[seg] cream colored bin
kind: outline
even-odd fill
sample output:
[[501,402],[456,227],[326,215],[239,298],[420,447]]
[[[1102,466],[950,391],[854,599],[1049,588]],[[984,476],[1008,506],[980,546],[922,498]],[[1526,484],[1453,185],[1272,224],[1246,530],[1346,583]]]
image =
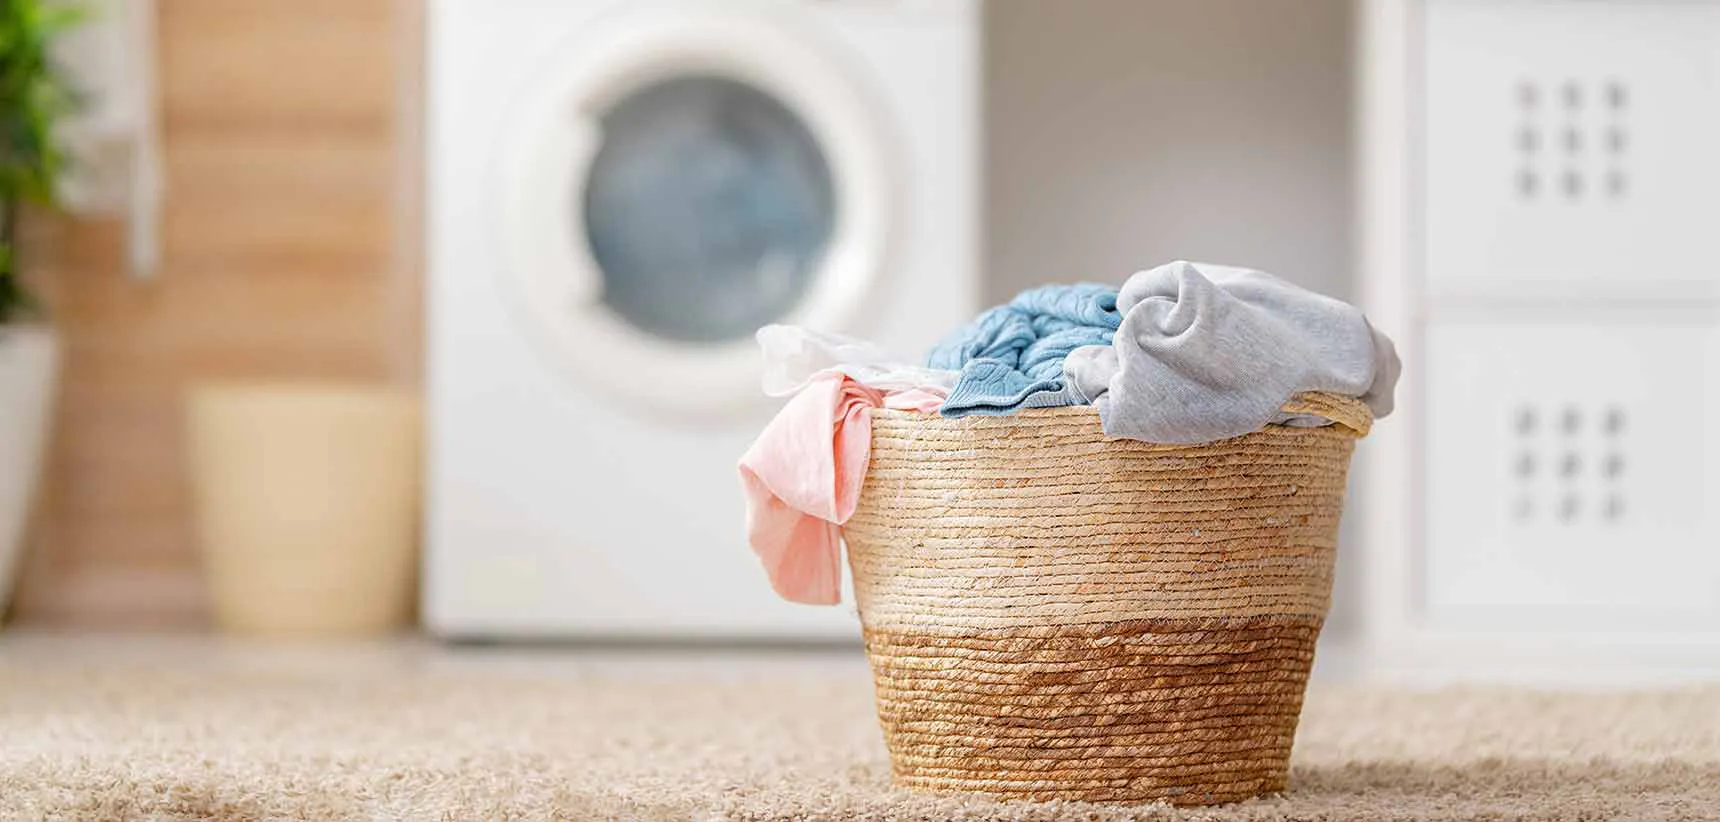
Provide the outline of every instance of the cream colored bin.
[[404,629],[411,617],[416,574],[421,422],[417,398],[404,392],[358,386],[232,386],[206,387],[194,392],[189,403],[191,464],[204,563],[219,627],[233,633],[278,636],[364,636]]

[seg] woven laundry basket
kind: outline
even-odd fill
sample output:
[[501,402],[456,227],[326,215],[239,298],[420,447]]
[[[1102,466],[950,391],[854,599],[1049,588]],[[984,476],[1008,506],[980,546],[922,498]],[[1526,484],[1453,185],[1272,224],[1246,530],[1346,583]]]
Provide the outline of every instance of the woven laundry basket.
[[871,463],[858,509],[844,529],[881,720],[897,783],[910,789],[976,792],[1011,798],[1215,805],[1282,790],[1315,643],[1329,605],[1336,538],[1351,451],[1372,422],[1367,408],[1355,399],[1304,393],[1284,409],[1327,417],[1338,424],[1319,428],[1276,427],[1211,444],[1172,446],[1105,438],[1092,407],[1069,407],[953,420],[905,411],[874,410]]

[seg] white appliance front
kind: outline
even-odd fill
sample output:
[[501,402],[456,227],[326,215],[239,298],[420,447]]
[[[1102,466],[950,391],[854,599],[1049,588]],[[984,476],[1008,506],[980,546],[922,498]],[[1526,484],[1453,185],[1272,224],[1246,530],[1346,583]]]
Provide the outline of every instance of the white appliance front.
[[815,3],[790,1],[651,3],[440,0],[428,6],[428,386],[430,417],[424,619],[435,633],[460,637],[846,637],[858,634],[850,608],[797,607],[777,600],[746,546],[735,460],[775,410],[758,392],[759,365],[752,330],[778,320],[861,335],[913,357],[975,309],[977,54],[976,9],[968,2]]

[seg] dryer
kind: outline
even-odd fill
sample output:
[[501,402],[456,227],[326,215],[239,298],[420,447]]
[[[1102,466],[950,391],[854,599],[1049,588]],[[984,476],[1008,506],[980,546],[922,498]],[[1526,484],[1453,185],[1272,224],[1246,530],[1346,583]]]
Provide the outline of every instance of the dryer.
[[858,634],[850,608],[808,608],[778,601],[745,544],[735,461],[777,405],[761,396],[754,329],[767,322],[789,322],[855,334],[913,358],[977,309],[978,11],[972,0],[622,2],[618,0],[435,0],[427,6],[427,390],[429,414],[424,617],[432,632],[453,637],[850,637]]

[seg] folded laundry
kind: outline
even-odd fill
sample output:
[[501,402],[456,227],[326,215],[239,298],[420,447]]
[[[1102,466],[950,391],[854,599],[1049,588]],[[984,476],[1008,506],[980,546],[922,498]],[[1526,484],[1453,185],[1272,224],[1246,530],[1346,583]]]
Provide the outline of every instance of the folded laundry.
[[1279,409],[1294,393],[1324,391],[1362,398],[1378,418],[1390,414],[1401,364],[1389,339],[1372,328],[1359,309],[1255,270],[1178,261],[1133,275],[1119,291],[1115,305],[1124,316],[1109,353],[1081,350],[1065,360],[1067,382],[1091,393],[1107,386],[1096,402],[1106,434],[1164,443],[1206,442],[1246,434],[1269,423],[1318,424],[1324,421],[1286,416]]
[[1064,378],[1064,358],[1080,346],[1109,345],[1121,321],[1114,288],[1094,284],[1044,286],[1022,292],[1010,302],[987,311],[937,345],[927,358],[930,368],[959,370],[961,374],[939,412],[947,418],[974,414],[1003,415],[1024,408],[1084,404],[1091,401]]
[[871,423],[867,411],[875,406],[934,412],[947,395],[940,385],[912,386],[899,390],[881,390],[834,369],[811,375],[740,459],[739,471],[747,502],[747,532],[749,543],[759,557],[776,592],[786,600],[810,604],[837,604],[841,594],[840,526],[854,513],[870,458]]
[[755,335],[764,357],[763,389],[766,395],[776,397],[793,395],[807,385],[815,375],[828,370],[839,371],[870,387],[885,391],[932,387],[947,390],[954,386],[959,375],[956,371],[926,368],[903,361],[871,342],[847,336],[817,331],[798,326],[772,324],[760,328]]

